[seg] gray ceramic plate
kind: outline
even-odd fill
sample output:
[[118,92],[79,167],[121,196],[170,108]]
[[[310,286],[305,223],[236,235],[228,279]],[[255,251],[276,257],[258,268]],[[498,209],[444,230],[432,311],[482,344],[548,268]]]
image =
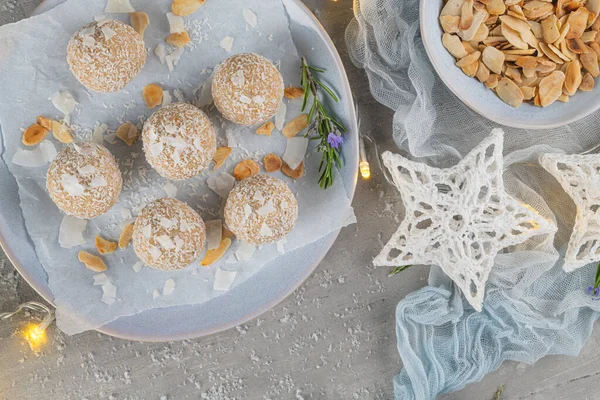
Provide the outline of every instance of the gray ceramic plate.
[[538,129],[559,127],[576,121],[594,112],[600,108],[599,84],[590,92],[579,91],[571,97],[568,103],[556,102],[544,109],[524,102],[519,108],[510,107],[497,97],[495,93],[488,89],[476,79],[466,76],[455,64],[455,59],[444,47],[441,40],[443,32],[438,20],[440,11],[444,3],[443,0],[420,0],[420,25],[422,39],[428,56],[438,75],[448,88],[465,104],[483,116],[497,123],[508,126],[527,129]]
[[[242,284],[222,295],[202,304],[149,310],[133,316],[120,318],[102,327],[99,331],[114,336],[132,340],[151,341],[163,341],[187,339],[208,335],[236,326],[260,315],[280,302],[290,294],[312,273],[334,242],[339,232],[335,232],[315,243],[286,254],[271,262]],[[327,79],[340,93],[342,100],[336,107],[336,112],[350,129],[343,151],[345,166],[342,172],[342,179],[348,193],[353,196],[356,184],[358,165],[358,136],[351,92],[342,62],[332,42],[321,25],[308,9],[298,0],[283,0],[290,18],[292,34],[300,55],[305,56],[315,65],[328,67]],[[26,232],[15,181],[9,173],[5,164],[0,160],[0,205],[0,242],[7,255],[21,274],[37,292],[50,302],[54,299],[48,287],[46,273],[38,260],[31,241]],[[35,12],[42,13],[60,4],[66,0],[46,0]],[[4,151],[0,141],[0,152]]]

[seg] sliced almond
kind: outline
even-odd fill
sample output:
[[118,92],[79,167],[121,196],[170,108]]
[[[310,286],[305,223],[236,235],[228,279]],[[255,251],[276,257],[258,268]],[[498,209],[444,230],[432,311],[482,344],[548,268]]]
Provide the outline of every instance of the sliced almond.
[[225,237],[221,241],[219,245],[216,249],[211,249],[206,252],[205,256],[201,262],[201,265],[206,267],[211,265],[220,259],[226,252],[230,246],[232,242],[230,238]]
[[298,167],[294,170],[293,170],[289,167],[287,163],[284,163],[281,169],[282,172],[293,179],[298,179],[304,175],[304,162],[301,162]]
[[569,0],[557,0],[556,8],[555,10],[555,14],[559,19],[566,15],[565,4],[569,2]]
[[580,38],[584,31],[587,25],[588,13],[589,13],[585,7],[580,7],[575,11],[570,13],[567,22],[570,26],[570,29],[566,36],[567,39]]
[[270,153],[264,157],[264,163],[265,171],[268,172],[273,172],[278,171],[280,170],[282,166],[282,162],[281,158],[276,155],[272,153]]
[[564,91],[569,95],[574,95],[577,90],[581,84],[583,78],[581,71],[581,65],[579,61],[576,60],[569,63],[568,64],[566,69],[564,85]]
[[562,51],[552,44],[548,44],[548,48],[561,59],[564,61],[568,62],[571,61],[571,58],[570,58],[563,53]]
[[589,51],[579,55],[579,59],[584,69],[588,72],[595,78],[600,74],[599,66],[598,61],[598,57],[594,51]]
[[468,54],[463,45],[459,37],[455,35],[449,33],[445,33],[442,37],[442,42],[444,46],[455,58],[459,59],[464,57],[468,55]]
[[477,60],[475,63],[462,67],[461,68],[464,74],[470,77],[475,77],[476,74],[478,69],[479,62]]
[[508,15],[504,15],[499,17],[501,23],[507,26],[513,30],[521,33],[526,32],[531,30],[531,26],[527,22],[513,16]]
[[139,132],[136,126],[130,122],[126,122],[119,127],[115,135],[124,142],[131,147],[139,136]]
[[272,132],[275,128],[275,124],[271,121],[267,121],[262,125],[258,128],[255,130],[256,134],[270,136]]
[[583,42],[588,44],[596,41],[596,39],[598,31],[592,30],[588,30],[590,31],[585,31],[580,38]]
[[162,104],[163,98],[163,89],[159,85],[155,84],[147,84],[143,90],[142,95],[148,107],[152,109]]
[[115,242],[109,241],[105,239],[100,236],[96,236],[95,242],[97,250],[101,255],[113,253],[115,251],[117,247],[117,243]]
[[505,4],[503,0],[488,0],[486,4],[486,8],[489,14],[494,15],[500,15],[505,13],[506,9],[506,8]]
[[528,21],[529,24],[534,35],[538,40],[542,40],[543,38],[543,29],[541,23],[536,21]]
[[150,22],[148,15],[144,12],[131,12],[130,15],[130,24],[136,32],[140,34],[143,38],[144,33]]
[[517,68],[507,67],[504,73],[505,76],[513,81],[518,84],[522,83],[521,75]]
[[37,124],[41,126],[47,130],[50,131],[52,130],[52,120],[49,118],[41,116],[38,116],[36,119]]
[[559,48],[562,53],[568,58],[572,61],[574,60],[578,60],[578,54],[577,54],[573,52],[568,48],[566,40],[563,40],[560,44]]
[[579,87],[579,90],[584,91],[589,91],[593,90],[595,82],[594,79],[590,73],[588,72],[583,76],[582,81]]
[[519,88],[523,94],[524,100],[530,100],[534,98],[535,96],[535,87],[523,86]]
[[130,224],[126,225],[122,230],[120,234],[118,245],[120,249],[124,249],[128,247],[130,243],[133,236],[134,226],[133,222]]
[[506,104],[516,108],[522,104],[524,98],[523,94],[517,85],[511,80],[503,77],[499,82],[496,88],[496,92],[502,101],[503,100]]
[[296,99],[301,98],[304,96],[305,92],[303,88],[298,86],[291,86],[284,89],[284,96],[289,99]]
[[288,138],[293,137],[308,127],[308,114],[301,114],[286,124],[283,129],[282,132],[283,135]]
[[571,39],[566,39],[566,44],[567,46],[573,53],[580,54],[587,52],[588,50],[583,40],[579,38],[575,38]]
[[460,30],[466,30],[470,28],[473,22],[473,0],[466,0],[463,4],[461,8],[461,13],[459,25]]
[[478,68],[476,74],[477,79],[481,82],[483,83],[489,79],[490,74],[489,70],[482,61],[478,63]]
[[548,44],[540,42],[539,44],[540,48],[542,51],[549,59],[558,64],[563,64],[564,62],[561,57],[560,57],[550,48]]
[[80,251],[78,254],[79,261],[83,263],[87,268],[95,272],[103,272],[107,269],[106,265],[100,257],[91,254],[85,251]]
[[527,68],[533,68],[537,67],[538,64],[537,57],[529,56],[522,56],[518,58],[517,59],[515,63],[515,64],[520,67]]
[[213,162],[214,160],[215,164],[213,168],[215,170],[220,168],[224,163],[232,151],[232,147],[218,147],[213,158]]
[[558,18],[553,14],[546,18],[541,21],[541,24],[543,32],[543,37],[546,44],[553,43],[558,40],[560,36],[560,32],[558,24]]
[[471,44],[470,42],[462,42],[462,44],[464,48],[467,53],[467,55],[472,53],[476,51],[477,51]]
[[172,46],[179,48],[183,47],[191,41],[189,34],[185,31],[181,32],[178,32],[170,34],[166,39],[166,43]]
[[36,123],[28,127],[24,132],[22,139],[22,143],[27,146],[33,146],[38,144],[44,140],[48,133],[48,130],[42,126]]
[[477,43],[481,42],[486,39],[489,35],[489,29],[486,24],[481,24],[472,40],[472,44],[473,42]]
[[477,51],[473,51],[475,52],[469,54],[458,61],[456,62],[456,66],[462,68],[472,64],[479,60],[480,56],[481,56],[481,52]]
[[496,74],[501,74],[503,65],[505,60],[505,54],[501,51],[491,46],[487,46],[482,53],[482,60],[488,69]]
[[189,15],[193,13],[201,7],[205,2],[205,0],[174,0],[172,4],[172,10],[173,14],[180,16],[185,16]]
[[491,89],[495,89],[497,86],[498,85],[500,76],[497,74],[490,74],[490,77],[484,82],[485,86]]
[[458,34],[464,41],[468,41],[472,40],[480,26],[489,16],[488,12],[485,10],[475,10],[472,23],[469,29],[465,30],[461,30]]
[[53,135],[55,139],[62,143],[67,144],[72,143],[74,140],[69,128],[63,123],[61,124],[60,122],[52,120],[51,124],[52,128],[51,130]]
[[441,16],[439,17],[440,23],[444,32],[449,33],[455,33],[459,32],[459,24],[460,18],[459,16],[445,15],[446,16]]
[[569,102],[569,96],[565,94],[561,94],[558,98],[557,101],[561,101],[561,102],[565,103]]
[[257,174],[260,170],[258,165],[253,160],[244,160],[238,164],[234,169],[234,174],[233,172],[234,177],[238,180],[242,180],[250,177]]
[[569,23],[564,23],[560,28],[560,35],[558,39],[553,43],[555,44],[561,44],[564,40],[570,29],[570,27]]
[[536,106],[541,107],[541,105],[539,93],[538,92],[534,98],[534,103],[532,103]]
[[533,0],[524,4],[523,9],[524,14],[527,18],[531,20],[535,20],[543,18],[549,15],[554,11],[554,7],[552,3],[537,0]]
[[510,44],[519,49],[528,49],[528,44],[523,40],[519,34],[519,32],[514,30],[508,26],[503,22],[501,26],[502,28],[502,32],[503,36],[507,39]]
[[562,93],[563,84],[565,79],[565,74],[560,71],[555,71],[540,81],[539,88],[540,104],[543,108],[555,102]]
[[[508,50],[503,50],[504,53],[508,55],[508,54],[520,56],[521,55],[531,55],[533,54],[538,50],[534,49],[510,49]],[[515,59],[516,60],[518,57],[515,58]]]
[[599,58],[600,60],[600,44],[599,44],[595,42],[589,44],[589,48],[593,50]]

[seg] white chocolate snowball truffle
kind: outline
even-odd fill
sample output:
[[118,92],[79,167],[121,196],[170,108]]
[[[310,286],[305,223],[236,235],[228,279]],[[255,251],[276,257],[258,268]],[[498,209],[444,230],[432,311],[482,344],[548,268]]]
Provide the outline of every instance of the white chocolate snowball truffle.
[[182,269],[189,265],[201,255],[205,244],[205,225],[199,214],[186,204],[173,198],[163,198],[154,201],[143,208],[134,225],[133,241],[136,254],[144,263],[154,268],[165,271]]
[[142,36],[131,27],[117,20],[106,20],[99,22],[93,22],[83,27],[75,33],[68,43],[67,52],[67,60],[70,68],[75,77],[87,88],[97,92],[115,92],[121,90],[138,75],[145,63],[147,54]]
[[227,227],[241,240],[250,244],[259,245],[279,241],[292,230],[296,223],[298,215],[298,207],[296,199],[289,188],[282,180],[266,175],[255,175],[241,181],[230,193],[225,206],[224,214]]
[[225,118],[239,125],[252,125],[265,122],[276,114],[281,105],[284,94],[284,83],[281,74],[271,61],[259,55],[251,53],[246,53],[233,56],[221,63],[214,72],[212,84],[212,93],[215,105]]
[[216,135],[211,122],[204,112],[192,105],[185,103],[174,103],[161,108],[148,118],[144,125],[142,134],[143,146],[146,158],[151,165],[160,175],[173,180],[185,180],[198,175],[209,166],[216,151]]
[[113,155],[104,147],[92,142],[70,143],[55,158],[48,169],[46,186],[49,194],[54,203],[65,213],[78,218],[89,219],[105,214],[118,200],[122,187],[122,177],[117,163]]

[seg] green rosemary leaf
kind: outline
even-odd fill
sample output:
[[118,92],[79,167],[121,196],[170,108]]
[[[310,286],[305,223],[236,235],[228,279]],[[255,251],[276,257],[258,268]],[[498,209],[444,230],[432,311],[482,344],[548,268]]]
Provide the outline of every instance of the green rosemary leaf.
[[308,66],[309,69],[316,72],[321,73],[325,72],[325,70],[323,69],[311,66]]
[[388,274],[388,278],[389,277],[393,276],[411,267],[413,265],[407,265],[403,266],[397,266]]
[[314,79],[314,82],[320,87],[324,90],[332,97],[335,102],[338,102],[339,100],[335,93],[326,85],[324,84],[320,81],[316,79]]

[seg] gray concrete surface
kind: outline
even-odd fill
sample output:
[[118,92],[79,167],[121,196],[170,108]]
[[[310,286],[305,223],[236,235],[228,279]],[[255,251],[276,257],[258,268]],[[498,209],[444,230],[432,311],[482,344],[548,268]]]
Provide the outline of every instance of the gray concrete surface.
[[[396,349],[394,326],[395,306],[404,296],[426,284],[427,268],[413,268],[389,279],[386,268],[374,269],[369,263],[396,228],[393,219],[400,220],[402,212],[396,191],[376,172],[372,180],[359,182],[354,203],[359,223],[343,230],[338,240],[317,270],[292,296],[259,318],[236,328],[209,337],[181,342],[150,344],[126,341],[91,332],[72,337],[65,336],[52,327],[49,332],[50,342],[39,355],[34,355],[14,332],[25,319],[19,318],[0,324],[0,399],[163,399],[264,399],[389,399],[393,398],[392,379],[402,366]],[[532,366],[508,362],[479,383],[468,386],[460,392],[439,397],[444,400],[491,400],[498,386],[505,385],[504,399],[584,400],[600,398],[595,388],[600,369],[597,347],[600,336],[598,330],[578,357],[549,357]],[[391,139],[391,111],[376,103],[369,94],[367,81],[362,71],[355,69],[348,60],[343,38],[345,28],[352,16],[352,0],[305,0],[306,4],[317,14],[336,43],[347,67],[350,80],[362,110],[364,129],[370,131],[384,149],[394,149]],[[10,310],[21,302],[38,298],[0,252],[0,310]],[[0,24],[14,22],[29,15],[40,0],[0,0]]]

